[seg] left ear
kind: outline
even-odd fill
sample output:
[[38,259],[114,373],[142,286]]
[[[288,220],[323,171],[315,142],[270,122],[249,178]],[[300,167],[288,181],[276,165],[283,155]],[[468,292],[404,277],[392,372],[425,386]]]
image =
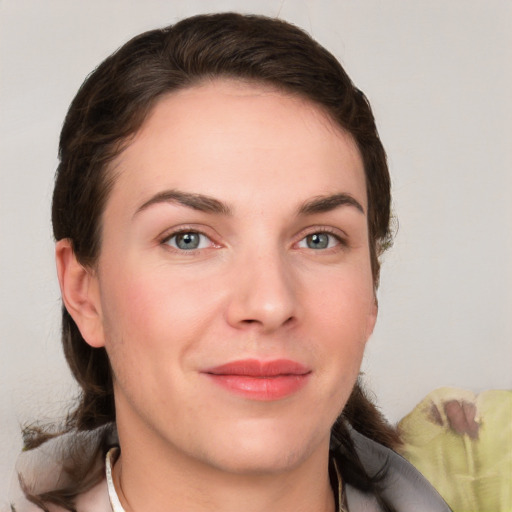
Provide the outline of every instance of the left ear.
[[64,238],[56,243],[56,265],[63,303],[76,324],[84,340],[91,346],[96,348],[104,346],[104,335],[98,279],[93,269],[84,267],[77,259],[70,240]]

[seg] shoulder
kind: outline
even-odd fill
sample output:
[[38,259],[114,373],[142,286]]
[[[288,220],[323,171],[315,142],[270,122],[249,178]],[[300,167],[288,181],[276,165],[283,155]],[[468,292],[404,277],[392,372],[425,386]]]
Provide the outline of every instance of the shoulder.
[[112,511],[109,499],[106,479],[105,478],[87,492],[80,495],[76,500],[76,504],[78,512],[110,512]]
[[[16,483],[11,490],[9,500],[15,512],[40,512],[42,509],[27,499],[25,495],[37,496],[47,493],[73,489],[76,493],[73,501],[78,512],[104,512],[111,511],[105,477],[104,455],[108,447],[116,444],[117,438],[113,425],[109,425],[87,432],[71,432],[57,437],[32,450],[23,452],[18,459],[16,470],[23,485]],[[67,509],[51,504],[46,505],[50,512],[63,512]]]
[[[76,500],[76,510],[79,512],[111,512],[111,508],[109,500],[106,479],[104,479],[84,493],[80,494]],[[11,506],[11,511],[18,512],[41,512],[41,508],[27,500],[25,497],[20,495]],[[50,512],[70,512],[65,509],[56,505],[51,504],[46,506]]]
[[[393,451],[360,434],[356,430],[350,429],[350,435],[354,443],[355,448],[360,459],[367,472],[371,475],[382,474],[382,495],[398,512],[402,511],[419,510],[423,512],[450,512],[450,509],[439,494],[419,471],[402,457]],[[372,512],[380,512],[381,509],[374,498],[363,493],[352,487],[347,486],[347,498],[349,510],[355,512],[363,511]]]

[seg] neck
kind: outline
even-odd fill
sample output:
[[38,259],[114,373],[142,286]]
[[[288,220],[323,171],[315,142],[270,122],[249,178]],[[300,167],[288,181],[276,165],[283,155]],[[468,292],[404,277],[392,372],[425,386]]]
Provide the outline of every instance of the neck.
[[302,462],[287,470],[278,472],[250,471],[237,473],[222,470],[191,458],[164,442],[148,445],[136,440],[140,438],[120,429],[121,454],[113,469],[114,483],[120,500],[126,512],[172,512],[192,510],[196,512],[238,512],[242,510],[246,512],[292,512],[305,511],[335,512],[335,502],[328,475],[328,443],[316,450]]

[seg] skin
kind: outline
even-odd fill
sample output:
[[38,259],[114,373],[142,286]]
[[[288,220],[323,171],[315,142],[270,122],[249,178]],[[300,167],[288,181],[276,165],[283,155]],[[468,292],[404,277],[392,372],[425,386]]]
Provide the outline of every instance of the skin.
[[[346,402],[358,373],[366,342],[374,327],[376,312],[368,242],[366,189],[362,159],[352,139],[311,102],[260,86],[230,81],[213,81],[162,98],[126,150],[111,165],[117,178],[104,212],[101,255],[94,269],[84,268],[75,259],[69,241],[57,242],[57,265],[64,301],[86,340],[93,347],[105,346],[112,363],[118,427],[122,452],[114,468],[116,486],[126,510],[264,511],[335,510],[327,470],[330,428]],[[204,369],[245,358],[264,360],[291,359],[309,368],[306,385],[290,395],[276,400],[258,400],[231,392],[211,381]],[[202,211],[175,192],[213,197],[226,211]],[[176,230],[201,233],[199,249],[180,250]],[[328,207],[317,199],[339,193],[356,201]],[[327,247],[314,245],[314,234],[320,234]],[[304,206],[316,201],[318,212]]]

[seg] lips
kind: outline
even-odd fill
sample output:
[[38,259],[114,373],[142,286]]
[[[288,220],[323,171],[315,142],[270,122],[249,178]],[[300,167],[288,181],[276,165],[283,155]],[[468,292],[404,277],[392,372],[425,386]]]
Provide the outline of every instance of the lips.
[[203,373],[218,385],[231,392],[254,400],[265,401],[278,400],[292,395],[300,390],[307,382],[311,373],[310,369],[295,361],[283,359],[266,361],[253,359],[235,361],[205,370]]

